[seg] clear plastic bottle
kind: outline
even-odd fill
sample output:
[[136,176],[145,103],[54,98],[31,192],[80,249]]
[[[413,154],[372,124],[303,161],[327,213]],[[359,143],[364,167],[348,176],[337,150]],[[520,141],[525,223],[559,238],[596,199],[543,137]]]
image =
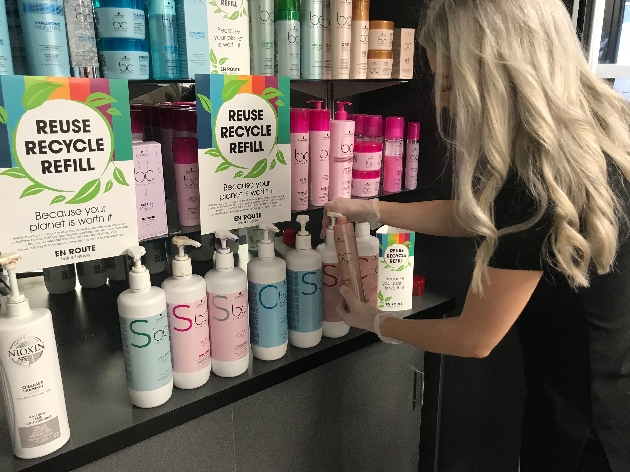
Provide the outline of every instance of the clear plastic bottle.
[[74,77],[93,78],[99,77],[99,67],[96,40],[93,5],[91,0],[64,0],[66,24],[67,29],[69,49],[73,75]]
[[417,181],[419,165],[419,151],[420,129],[420,122],[408,122],[406,154],[405,177],[405,190],[413,190],[417,188]]
[[370,235],[370,223],[361,222],[355,224],[355,230],[363,288],[366,302],[375,307],[377,306],[378,280],[379,241],[377,237]]

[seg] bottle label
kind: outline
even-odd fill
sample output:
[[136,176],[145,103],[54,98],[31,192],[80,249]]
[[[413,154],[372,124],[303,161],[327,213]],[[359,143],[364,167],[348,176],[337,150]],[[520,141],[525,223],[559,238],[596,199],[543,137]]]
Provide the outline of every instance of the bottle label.
[[249,283],[249,300],[250,304],[249,309],[251,336],[251,343],[256,346],[266,348],[277,347],[288,341],[287,298],[287,283],[286,279],[279,282],[272,284]]
[[168,304],[169,321],[173,371],[179,373],[190,373],[197,372],[210,364],[210,343],[208,319],[207,296],[191,303],[181,304]]
[[171,357],[167,311],[165,310],[151,317],[130,319],[119,317],[126,374],[128,388],[137,391],[152,391],[167,385],[172,379]]
[[359,258],[360,270],[366,302],[375,307],[377,306],[378,280],[378,255],[376,254],[372,256],[360,256]]
[[303,271],[287,270],[288,296],[288,318],[289,330],[304,333],[316,331],[322,328],[322,268],[311,271]]
[[249,348],[248,303],[247,288],[230,294],[208,294],[208,304],[210,320],[211,352],[211,358],[223,362],[235,361],[249,355]]
[[149,57],[148,53],[140,51],[102,51],[99,53],[102,63],[104,76],[108,78],[135,79],[141,80],[149,78]]
[[329,263],[324,263],[322,271],[323,316],[323,320],[327,322],[339,322],[343,321],[337,312],[337,307],[343,305],[344,299],[339,291],[340,285],[340,274],[338,264]]
[[143,10],[127,8],[96,8],[97,27],[100,38],[132,38],[146,40],[145,21],[145,15]]

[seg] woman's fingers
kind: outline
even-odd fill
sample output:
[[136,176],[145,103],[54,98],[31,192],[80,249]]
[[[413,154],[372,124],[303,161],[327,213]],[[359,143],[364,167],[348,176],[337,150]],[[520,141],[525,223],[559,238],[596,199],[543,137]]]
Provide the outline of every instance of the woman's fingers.
[[359,300],[351,289],[344,285],[342,285],[339,290],[341,294],[344,298],[348,307],[349,307],[351,312],[355,312],[358,307],[358,304],[361,304],[360,300]]

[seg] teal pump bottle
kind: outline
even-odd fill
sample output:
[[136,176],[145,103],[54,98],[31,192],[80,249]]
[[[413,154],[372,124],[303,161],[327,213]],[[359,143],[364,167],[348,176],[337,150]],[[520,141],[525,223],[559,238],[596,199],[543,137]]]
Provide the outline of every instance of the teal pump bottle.
[[297,6],[297,0],[277,0],[277,7],[275,15],[275,53],[276,75],[288,76],[292,79],[300,79],[300,42],[301,42],[299,17]]
[[301,5],[300,17],[301,21],[301,75],[303,79],[322,79],[323,54],[322,50],[323,34],[323,0],[302,0]]
[[148,0],[150,50],[153,73],[151,78],[166,80],[180,78],[176,13],[175,0]]

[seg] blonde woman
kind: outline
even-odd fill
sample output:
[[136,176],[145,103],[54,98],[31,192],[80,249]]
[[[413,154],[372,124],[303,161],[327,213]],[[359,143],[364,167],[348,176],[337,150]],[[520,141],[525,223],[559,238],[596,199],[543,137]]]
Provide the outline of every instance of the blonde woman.
[[560,0],[432,0],[419,36],[436,78],[436,113],[448,107],[453,127],[442,132],[452,145],[456,178],[454,200],[405,204],[337,199],[325,206],[352,219],[390,225],[436,236],[478,237],[474,274],[461,316],[437,320],[399,320],[358,301],[349,290],[341,288],[351,310],[338,309],[348,325],[375,331],[383,340],[404,342],[427,351],[465,357],[486,357],[515,323],[523,346],[527,396],[522,423],[521,471],[630,471],[630,242],[626,240],[630,199],[627,189],[630,176],[630,109],[620,96],[590,72],[567,13]]

